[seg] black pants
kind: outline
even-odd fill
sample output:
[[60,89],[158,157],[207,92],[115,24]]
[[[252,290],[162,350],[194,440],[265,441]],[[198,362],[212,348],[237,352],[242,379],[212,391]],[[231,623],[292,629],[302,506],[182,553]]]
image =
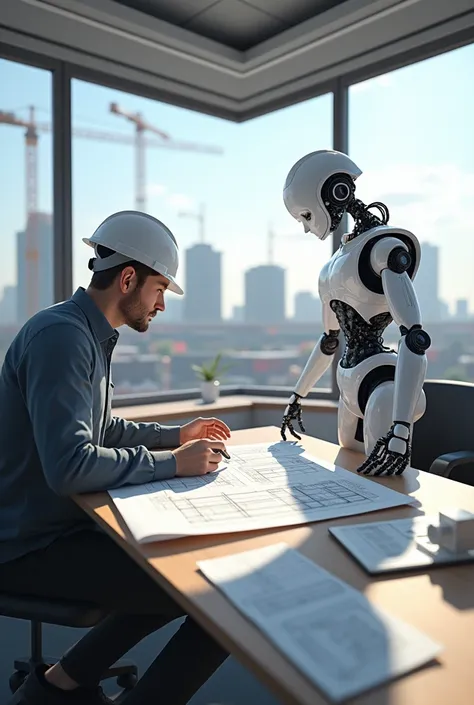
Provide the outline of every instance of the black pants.
[[[184,616],[182,609],[109,537],[96,531],[82,531],[68,537],[60,538],[46,548],[0,566],[0,584],[4,592],[42,597],[93,602],[108,611],[109,616],[91,630],[62,657],[61,664],[67,674],[80,685],[92,686],[98,683],[102,674],[115,662],[146,636],[175,619]],[[181,626],[127,697],[127,705],[185,705],[229,655],[188,616]]]

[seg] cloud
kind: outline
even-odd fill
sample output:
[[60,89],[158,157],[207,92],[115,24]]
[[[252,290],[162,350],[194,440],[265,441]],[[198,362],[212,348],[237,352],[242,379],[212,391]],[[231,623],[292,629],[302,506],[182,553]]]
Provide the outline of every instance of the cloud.
[[474,190],[474,171],[468,171],[448,163],[425,165],[408,162],[394,166],[372,169],[368,168],[357,181],[356,194],[366,203],[382,200],[390,210],[389,224],[405,228],[414,233],[422,243],[427,242],[439,246],[439,262],[442,297],[449,301],[466,297],[474,301],[474,283],[472,275],[474,256],[474,228],[471,212],[472,194]]
[[185,209],[193,207],[195,204],[195,199],[185,194],[170,192],[166,186],[162,184],[149,184],[147,187],[147,193],[149,197],[158,197],[164,199],[165,202],[173,208],[178,209]]
[[392,80],[390,76],[386,74],[384,74],[353,85],[350,90],[354,93],[360,93],[365,92],[371,90],[382,88],[389,88],[392,84]]
[[194,203],[194,199],[184,194],[170,194],[167,200],[170,205],[174,207],[180,209],[193,207]]
[[167,190],[167,186],[160,184],[149,184],[147,187],[147,195],[152,196],[161,196],[165,194]]

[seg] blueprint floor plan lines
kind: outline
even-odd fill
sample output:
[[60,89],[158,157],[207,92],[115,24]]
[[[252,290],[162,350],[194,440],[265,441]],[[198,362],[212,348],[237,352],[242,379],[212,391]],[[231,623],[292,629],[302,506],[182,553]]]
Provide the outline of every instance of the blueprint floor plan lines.
[[[372,493],[354,490],[339,482],[328,481],[316,484],[264,489],[257,491],[247,490],[242,492],[222,493],[210,496],[171,497],[167,500],[159,496],[149,498],[156,508],[162,510],[170,509],[170,505],[180,512],[190,524],[228,519],[235,520],[249,518],[255,518],[287,512],[300,512],[304,515],[309,509],[330,510],[334,507],[370,501]],[[372,499],[376,499],[376,495],[372,495]]]
[[217,471],[203,477],[178,478],[139,486],[123,487],[109,493],[137,542],[149,542],[189,535],[223,533],[293,525],[374,511],[412,502],[410,498],[387,487],[338,467],[322,463],[306,453],[300,445],[275,443],[252,446],[229,446],[231,460],[222,463]]

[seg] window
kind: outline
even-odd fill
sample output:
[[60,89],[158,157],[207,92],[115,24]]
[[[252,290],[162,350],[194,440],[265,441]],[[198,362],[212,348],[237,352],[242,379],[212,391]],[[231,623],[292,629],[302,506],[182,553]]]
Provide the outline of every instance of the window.
[[0,149],[2,168],[0,178],[2,240],[2,273],[0,281],[0,362],[2,362],[11,341],[21,326],[31,315],[53,303],[54,290],[53,245],[53,223],[52,118],[52,79],[49,71],[0,58],[0,84],[2,88],[0,103]]
[[[72,88],[73,132],[73,241],[75,286],[88,286],[91,274],[87,264],[94,252],[82,243],[108,214],[125,209],[145,210],[167,224],[178,239],[182,260],[178,277],[185,291],[185,297],[167,294],[167,308],[143,335],[123,326],[112,364],[116,395],[184,389],[199,386],[192,365],[210,361],[220,351],[228,368],[221,381],[228,384],[293,385],[322,329],[317,287],[320,268],[331,255],[332,241],[322,243],[310,235],[303,236],[303,228],[285,211],[281,192],[287,173],[295,161],[311,150],[332,146],[332,95],[325,95],[240,125],[75,79]],[[149,127],[137,136],[137,121],[141,118]],[[319,385],[330,387],[331,375],[329,371]],[[144,142],[137,149],[137,139]]]
[[[422,257],[415,284],[422,312],[424,326],[433,340],[428,353],[428,377],[474,381],[474,234],[471,209],[474,186],[474,134],[472,128],[474,117],[474,96],[467,88],[474,71],[474,45],[470,45],[350,87],[350,155],[364,172],[358,183],[357,192],[366,203],[378,200],[387,204],[391,215],[389,223],[405,227],[416,234],[421,243]],[[387,342],[395,346],[399,333],[393,324],[387,331]]]

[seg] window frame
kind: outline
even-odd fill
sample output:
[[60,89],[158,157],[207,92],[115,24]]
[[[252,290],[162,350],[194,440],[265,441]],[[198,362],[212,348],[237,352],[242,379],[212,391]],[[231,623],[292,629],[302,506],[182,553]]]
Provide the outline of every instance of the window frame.
[[[73,79],[85,81],[159,101],[172,103],[169,96],[130,80],[48,57],[23,47],[1,44],[0,57],[50,71],[52,75],[53,153],[53,170],[54,198],[53,202],[54,242],[54,301],[58,302],[68,298],[73,292],[72,171],[72,141],[71,88]],[[330,93],[333,97],[333,148],[347,153],[349,149],[349,89],[353,85],[474,43],[474,28],[468,28],[386,60],[375,62],[359,71],[354,71],[301,95],[296,103]],[[118,406],[197,398],[200,393],[198,388],[150,394],[116,396],[114,405]],[[222,395],[241,394],[272,397],[286,396],[292,391],[291,387],[265,387],[253,385],[249,386],[223,386]],[[307,397],[314,399],[339,399],[336,377],[339,356],[336,355],[332,367],[332,384],[329,390],[314,388]],[[338,251],[341,236],[347,226],[345,219],[332,237],[332,252]],[[196,109],[179,102],[180,107]],[[274,105],[272,112],[285,105]]]

